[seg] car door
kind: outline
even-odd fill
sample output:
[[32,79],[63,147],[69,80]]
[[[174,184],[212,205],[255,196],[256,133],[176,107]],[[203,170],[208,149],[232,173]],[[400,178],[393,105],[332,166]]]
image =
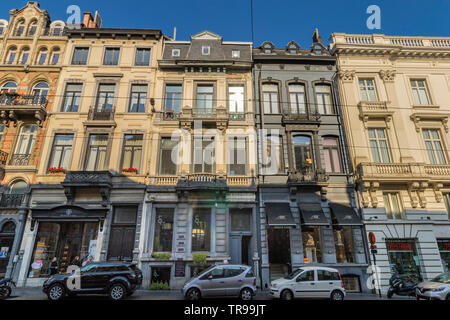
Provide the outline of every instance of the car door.
[[81,269],[81,289],[84,291],[90,291],[94,289],[95,287],[95,273],[97,268],[97,264],[90,264],[88,265],[87,265]]
[[201,277],[198,281],[201,290],[202,296],[226,296],[227,294],[225,279],[225,272],[224,267],[216,267]]
[[316,270],[307,270],[300,274],[296,279],[295,286],[294,284],[295,291],[294,295],[297,297],[315,297],[316,292],[315,271]]
[[228,266],[230,267],[225,267],[225,277],[226,291],[228,296],[238,296],[241,288],[244,284],[243,272],[247,269],[242,267],[236,266]]
[[317,283],[316,287],[317,291],[317,296],[320,297],[326,298],[330,297],[331,292],[334,286],[334,282],[332,276],[332,272],[328,270],[322,269],[318,269],[317,272]]

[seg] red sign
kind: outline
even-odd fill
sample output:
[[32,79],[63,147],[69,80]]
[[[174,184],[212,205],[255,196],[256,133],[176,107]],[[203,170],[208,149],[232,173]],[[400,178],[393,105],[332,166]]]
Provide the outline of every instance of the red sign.
[[370,244],[374,245],[376,242],[376,238],[373,232],[370,232],[369,235],[369,240]]
[[392,242],[387,244],[387,250],[392,251],[413,251],[412,244],[410,243],[406,243],[402,242],[396,243]]
[[442,242],[438,242],[439,250],[442,251],[450,251],[450,241],[444,242],[443,240]]

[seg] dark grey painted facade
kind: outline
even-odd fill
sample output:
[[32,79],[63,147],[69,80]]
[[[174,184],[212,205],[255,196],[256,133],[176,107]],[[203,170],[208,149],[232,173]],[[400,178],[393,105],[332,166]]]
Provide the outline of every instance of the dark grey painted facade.
[[[367,258],[363,224],[341,227],[330,209],[330,203],[339,203],[360,221],[355,196],[351,165],[349,164],[339,106],[339,96],[333,81],[336,74],[336,59],[329,52],[316,32],[313,38],[312,48],[302,49],[294,42],[290,42],[286,48],[277,49],[269,42],[263,43],[261,47],[253,49],[255,96],[256,124],[259,134],[258,150],[259,174],[259,209],[262,286],[266,287],[276,278],[284,275],[291,270],[307,265],[319,265],[338,268],[345,279],[346,288],[367,291]],[[274,225],[270,220],[271,212],[266,211],[266,203],[288,203],[291,211],[282,214],[291,215],[295,225]],[[276,154],[280,149],[281,157],[278,172],[265,170],[271,161],[264,158],[269,154]],[[310,221],[304,208],[309,206],[317,209],[317,216],[322,216],[325,222],[320,225]],[[322,90],[329,91],[330,105],[330,112],[325,112],[326,107],[321,104]],[[306,149],[293,145],[300,140],[309,142],[311,147]],[[268,135],[279,137],[272,143],[273,147],[267,145]],[[329,149],[330,141],[336,141],[336,147],[333,152]],[[317,230],[315,239],[311,236],[310,230]],[[303,96],[306,100],[305,104],[297,103]],[[348,230],[345,240],[339,236],[345,233],[344,229]],[[335,163],[324,153],[331,154],[335,159]],[[279,140],[280,147],[276,148],[276,140]],[[279,110],[275,110],[277,101]]]

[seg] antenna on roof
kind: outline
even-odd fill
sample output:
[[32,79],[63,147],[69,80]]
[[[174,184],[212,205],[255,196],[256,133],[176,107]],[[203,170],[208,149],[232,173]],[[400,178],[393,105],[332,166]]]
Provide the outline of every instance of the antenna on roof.
[[177,31],[177,27],[174,27],[173,36],[173,40],[176,41]]

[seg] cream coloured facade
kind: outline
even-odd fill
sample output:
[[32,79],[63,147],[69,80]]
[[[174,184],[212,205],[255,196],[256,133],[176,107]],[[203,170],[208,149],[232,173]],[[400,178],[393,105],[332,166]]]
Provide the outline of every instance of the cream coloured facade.
[[58,259],[61,271],[65,271],[76,255],[84,260],[92,256],[92,260],[118,260],[137,261],[140,254],[139,250],[140,224],[145,190],[152,157],[150,153],[151,147],[152,100],[155,95],[155,82],[157,71],[157,58],[161,53],[163,36],[160,30],[112,29],[100,28],[98,17],[85,14],[82,28],[67,29],[68,39],[67,47],[62,60],[62,73],[55,95],[55,101],[50,111],[41,161],[37,169],[36,182],[32,189],[30,201],[31,210],[27,220],[21,248],[23,255],[19,277],[19,285],[40,286],[47,276],[49,260],[55,255]]
[[449,258],[447,250],[450,237],[450,217],[448,204],[450,189],[450,136],[448,124],[450,113],[450,38],[402,37],[379,35],[356,35],[335,33],[331,36],[333,52],[337,55],[339,72],[337,81],[341,95],[342,110],[347,134],[348,146],[356,177],[360,207],[367,233],[373,232],[377,240],[376,261],[381,273],[381,283],[383,290],[387,290],[389,278],[394,270],[408,276],[430,279],[448,268]]

